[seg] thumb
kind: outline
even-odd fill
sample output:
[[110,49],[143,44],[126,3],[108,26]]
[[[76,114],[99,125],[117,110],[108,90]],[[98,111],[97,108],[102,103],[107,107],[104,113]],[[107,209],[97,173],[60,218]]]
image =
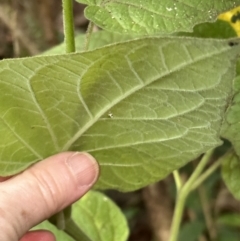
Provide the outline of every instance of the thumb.
[[0,240],[18,240],[31,228],[37,224],[63,209],[84,195],[91,187],[97,179],[99,170],[97,163],[93,157],[86,153],[81,153],[65,152],[48,158],[40,162],[18,175],[0,184]]

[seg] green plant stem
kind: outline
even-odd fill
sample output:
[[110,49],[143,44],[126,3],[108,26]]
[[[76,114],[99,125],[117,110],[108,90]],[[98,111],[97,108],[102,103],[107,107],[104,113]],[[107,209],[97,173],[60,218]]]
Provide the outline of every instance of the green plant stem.
[[71,213],[72,207],[71,205],[67,207],[61,211],[57,213],[48,219],[48,220],[60,230],[64,230],[66,227],[66,223],[71,217]]
[[178,193],[180,189],[181,189],[182,185],[182,183],[180,175],[178,171],[179,170],[175,170],[174,172],[173,170],[173,176],[174,178],[177,191]]
[[171,235],[169,241],[177,241],[180,227],[184,209],[186,199],[191,191],[191,188],[194,183],[197,179],[203,170],[210,158],[214,150],[210,150],[203,156],[200,162],[197,167],[194,171],[191,176],[188,180],[182,187],[179,191],[178,193],[176,206],[174,212],[174,213],[171,230]]
[[60,211],[60,212],[56,214],[56,226],[57,226],[59,230],[64,230],[65,228],[65,220],[64,211]]
[[65,49],[66,53],[76,52],[75,51],[75,46],[74,33],[73,14],[73,4],[72,0],[62,0],[63,12],[63,19],[64,31],[65,45]]
[[76,241],[92,241],[79,227],[71,218],[65,223],[66,227],[64,231]]
[[173,219],[171,227],[171,235],[169,241],[176,241],[178,240],[178,236],[181,222],[185,205],[186,200],[186,196],[183,195],[180,190],[178,196],[175,208],[174,213]]
[[87,51],[89,47],[90,40],[92,32],[93,32],[94,23],[90,21],[86,32],[85,45],[85,46],[84,50]]

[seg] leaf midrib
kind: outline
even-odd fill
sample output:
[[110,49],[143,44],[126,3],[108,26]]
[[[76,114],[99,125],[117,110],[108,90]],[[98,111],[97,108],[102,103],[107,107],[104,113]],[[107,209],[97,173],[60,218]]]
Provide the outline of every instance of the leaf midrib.
[[[111,108],[116,105],[123,100],[128,97],[132,94],[153,83],[160,78],[166,77],[167,76],[186,67],[186,66],[194,64],[203,60],[206,59],[210,58],[214,56],[221,55],[221,54],[230,50],[230,48],[226,46],[227,47],[220,51],[216,50],[218,52],[214,52],[210,54],[204,55],[191,62],[187,62],[174,68],[174,69],[167,73],[162,75],[160,74],[154,77],[154,79],[145,84],[141,85],[138,85],[131,89],[131,91],[127,92],[122,96],[120,98],[116,98],[116,100],[112,102],[100,111],[92,120],[88,122],[65,144],[62,150],[62,151],[66,151],[70,149],[70,148],[81,136],[84,133],[97,122],[102,115],[108,111],[110,111]],[[126,53],[125,56],[127,55]]]

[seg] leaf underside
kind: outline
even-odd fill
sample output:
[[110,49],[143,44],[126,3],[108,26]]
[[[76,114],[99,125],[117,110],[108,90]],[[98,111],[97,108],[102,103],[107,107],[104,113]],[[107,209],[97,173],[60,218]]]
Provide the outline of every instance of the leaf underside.
[[89,52],[55,56],[44,56],[22,59],[0,61],[0,175],[10,175],[22,170],[31,164],[48,156],[66,150],[90,152],[99,162],[101,169],[101,175],[97,184],[96,188],[115,188],[126,191],[139,188],[164,177],[204,152],[220,144],[219,133],[223,117],[231,92],[232,83],[235,73],[235,63],[239,49],[239,40],[226,41],[189,38],[165,37],[167,38],[146,38],[110,46]]
[[203,22],[214,22],[219,14],[240,5],[240,0],[235,1],[229,0],[178,0],[180,1],[172,0],[153,0],[149,1],[145,0],[77,0],[77,1],[88,5],[85,10],[85,16],[97,25],[104,29],[112,32],[125,33],[133,33],[141,35],[154,34],[167,34],[180,31],[191,31],[196,24]]

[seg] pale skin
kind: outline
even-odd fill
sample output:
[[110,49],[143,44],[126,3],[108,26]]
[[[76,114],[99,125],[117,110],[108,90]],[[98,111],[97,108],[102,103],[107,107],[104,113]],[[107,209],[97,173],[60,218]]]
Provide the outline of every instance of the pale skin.
[[98,164],[93,157],[86,153],[65,152],[50,157],[32,166],[23,172],[15,176],[7,178],[0,177],[0,236],[0,240],[11,241],[54,241],[56,240],[53,234],[47,231],[42,230],[29,232],[30,229],[42,221],[47,219],[54,214],[62,210],[80,198],[91,188],[98,178],[99,170]]

